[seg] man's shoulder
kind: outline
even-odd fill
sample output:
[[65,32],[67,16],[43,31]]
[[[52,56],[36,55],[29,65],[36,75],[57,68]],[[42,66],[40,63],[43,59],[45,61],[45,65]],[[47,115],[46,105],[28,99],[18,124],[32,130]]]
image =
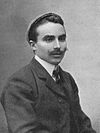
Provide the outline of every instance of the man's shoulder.
[[63,70],[62,71],[63,75],[65,78],[69,78],[70,80],[74,78],[73,77],[71,73],[67,71]]
[[29,64],[22,67],[18,70],[13,73],[9,78],[10,81],[11,79],[16,77],[17,78],[28,78],[29,74],[30,76],[32,72],[31,71],[30,65]]
[[69,72],[63,70],[63,76],[66,80],[68,82],[73,86],[71,87],[76,87],[76,85],[77,87],[76,82],[72,74]]
[[36,91],[37,91],[35,85],[36,83],[34,79],[34,74],[32,73],[30,64],[29,64],[27,65],[26,65],[21,68],[11,75],[6,82],[3,88],[0,98],[0,99],[3,104],[3,102],[4,95],[20,95],[26,93],[27,95],[34,91],[34,95]]
[[22,86],[20,85],[24,86],[28,86],[32,87],[35,83],[35,79],[33,71],[32,71],[30,63],[22,67],[18,70],[15,72],[10,76],[9,77],[6,82],[4,88],[10,85],[14,85],[15,86],[17,85]]
[[26,65],[21,68],[12,74],[7,80],[4,86],[3,91],[3,92],[8,91],[13,91],[13,93],[16,89],[19,90],[31,90],[35,84],[34,75],[32,72],[30,64]]

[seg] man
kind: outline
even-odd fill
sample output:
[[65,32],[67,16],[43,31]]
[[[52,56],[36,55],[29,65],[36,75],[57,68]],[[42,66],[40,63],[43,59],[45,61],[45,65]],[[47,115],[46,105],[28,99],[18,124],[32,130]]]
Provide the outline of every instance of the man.
[[67,72],[63,71],[58,65],[63,58],[67,49],[66,37],[66,33],[63,20],[59,15],[52,13],[48,13],[41,16],[31,23],[28,29],[27,39],[35,54],[35,56],[29,64],[14,74],[10,77],[7,84],[4,89],[3,94],[2,92],[1,102],[4,108],[8,124],[9,133],[94,133],[96,132],[92,129],[90,119],[85,115],[81,109],[79,101],[78,90],[77,86],[74,80],[71,75]]

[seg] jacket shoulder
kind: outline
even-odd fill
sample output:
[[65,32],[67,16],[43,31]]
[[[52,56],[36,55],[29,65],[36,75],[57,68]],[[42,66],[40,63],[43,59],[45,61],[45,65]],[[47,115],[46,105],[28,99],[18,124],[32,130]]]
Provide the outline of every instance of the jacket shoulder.
[[66,79],[66,83],[67,81],[71,86],[74,92],[76,92],[77,91],[78,93],[78,87],[75,80],[71,74],[69,72],[63,71],[65,79]]
[[10,76],[8,79],[8,81],[15,80],[13,79],[18,79],[24,81],[25,81],[31,84],[31,82],[34,77],[29,64],[21,68]]
[[3,98],[5,94],[10,95],[18,95],[22,94],[23,95],[27,95],[27,96],[31,94],[32,94],[34,99],[34,95],[36,98],[37,91],[35,78],[33,73],[32,73],[30,65],[29,64],[25,66],[20,69],[11,75],[8,79],[3,89],[1,96]]
[[72,75],[68,72],[63,70],[64,77],[67,78],[72,81],[75,81]]

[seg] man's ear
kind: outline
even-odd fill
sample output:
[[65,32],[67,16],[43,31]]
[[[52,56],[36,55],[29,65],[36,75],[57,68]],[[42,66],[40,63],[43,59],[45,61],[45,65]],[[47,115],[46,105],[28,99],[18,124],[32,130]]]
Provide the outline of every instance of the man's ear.
[[33,51],[36,51],[36,43],[32,40],[30,40],[30,45]]

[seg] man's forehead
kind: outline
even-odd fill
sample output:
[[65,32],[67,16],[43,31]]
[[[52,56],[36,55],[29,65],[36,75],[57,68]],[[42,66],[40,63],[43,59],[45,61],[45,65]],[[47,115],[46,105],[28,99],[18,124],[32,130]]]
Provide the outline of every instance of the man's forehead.
[[38,27],[37,28],[37,32],[41,34],[46,34],[50,35],[57,34],[65,34],[66,32],[64,26],[60,25],[62,24],[49,22],[44,24],[43,24]]

